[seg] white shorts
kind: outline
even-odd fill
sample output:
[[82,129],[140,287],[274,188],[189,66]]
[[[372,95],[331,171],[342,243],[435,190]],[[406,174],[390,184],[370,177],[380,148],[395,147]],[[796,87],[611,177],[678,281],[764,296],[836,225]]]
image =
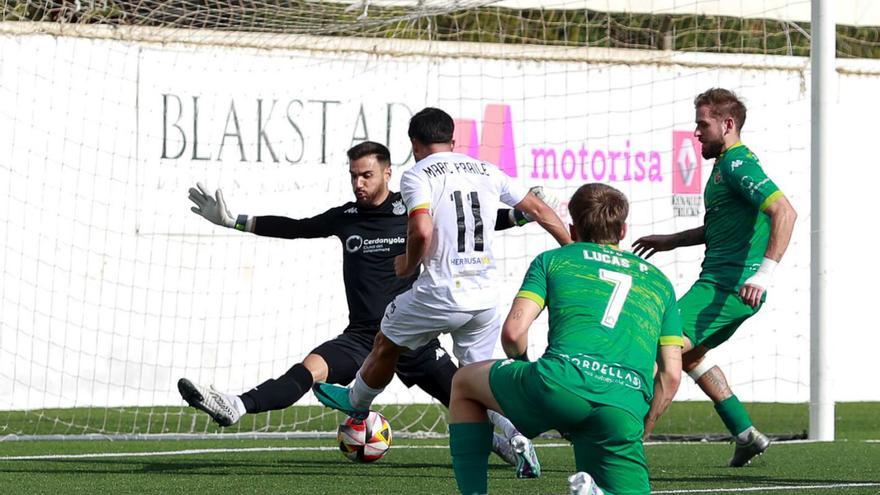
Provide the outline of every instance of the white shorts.
[[496,308],[474,311],[461,311],[441,310],[425,306],[417,300],[412,289],[399,295],[387,306],[381,324],[381,332],[396,345],[412,349],[419,348],[441,334],[450,333],[453,341],[453,354],[461,365],[492,359],[501,327]]

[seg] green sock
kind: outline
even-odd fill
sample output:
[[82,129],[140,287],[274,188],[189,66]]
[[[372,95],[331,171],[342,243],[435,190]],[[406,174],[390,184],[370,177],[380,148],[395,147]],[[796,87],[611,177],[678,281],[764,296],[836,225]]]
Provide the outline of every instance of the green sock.
[[715,404],[715,408],[727,428],[734,437],[752,426],[752,421],[743,405],[735,395]]
[[486,494],[487,489],[488,458],[491,450],[493,429],[492,423],[486,422],[479,422],[477,423],[457,423],[449,424],[450,442],[450,449],[455,476],[460,492],[465,495]]

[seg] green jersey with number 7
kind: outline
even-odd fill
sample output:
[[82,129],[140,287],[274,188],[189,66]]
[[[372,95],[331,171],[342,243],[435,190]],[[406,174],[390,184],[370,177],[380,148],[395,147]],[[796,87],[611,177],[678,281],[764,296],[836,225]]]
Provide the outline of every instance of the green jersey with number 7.
[[637,256],[612,246],[583,242],[579,242],[542,253],[533,260],[517,296],[531,299],[542,307],[549,306],[549,329],[547,350],[538,361],[538,370],[548,385],[566,389],[592,402],[620,407],[642,419],[647,413],[653,393],[653,367],[659,345],[683,345],[682,333],[674,289],[668,279],[660,270]]

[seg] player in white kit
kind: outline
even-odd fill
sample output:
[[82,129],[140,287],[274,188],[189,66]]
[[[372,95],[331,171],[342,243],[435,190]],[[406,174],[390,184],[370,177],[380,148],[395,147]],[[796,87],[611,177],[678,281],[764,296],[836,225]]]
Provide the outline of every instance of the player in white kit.
[[[453,119],[442,110],[429,107],[415,114],[410,121],[409,132],[416,165],[401,176],[401,192],[409,215],[406,253],[395,258],[395,272],[402,277],[412,274],[422,265],[423,270],[411,289],[397,296],[387,307],[372,350],[359,371],[352,388],[322,383],[315,384],[314,393],[323,404],[358,418],[365,418],[374,399],[392,379],[397,358],[408,349],[416,348],[443,333],[451,333],[454,353],[460,365],[491,359],[500,330],[500,319],[496,311],[498,301],[497,268],[492,252],[496,212],[501,202],[513,207],[534,219],[562,245],[572,242],[568,230],[553,210],[537,197],[512,181],[493,164],[453,152]],[[496,414],[491,420],[503,430],[521,456],[516,472],[519,477],[536,477],[541,473],[532,445],[504,418]]]

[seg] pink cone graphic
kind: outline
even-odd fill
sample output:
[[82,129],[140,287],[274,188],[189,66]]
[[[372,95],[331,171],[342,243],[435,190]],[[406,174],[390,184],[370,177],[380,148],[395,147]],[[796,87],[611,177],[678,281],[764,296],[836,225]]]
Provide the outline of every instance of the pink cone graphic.
[[517,177],[517,168],[513,138],[513,133],[511,113],[509,105],[501,104],[491,104],[486,106],[482,125],[481,140],[477,135],[476,122],[471,119],[455,119],[454,137],[455,141],[455,151],[466,154],[472,157],[494,163],[509,176]]

